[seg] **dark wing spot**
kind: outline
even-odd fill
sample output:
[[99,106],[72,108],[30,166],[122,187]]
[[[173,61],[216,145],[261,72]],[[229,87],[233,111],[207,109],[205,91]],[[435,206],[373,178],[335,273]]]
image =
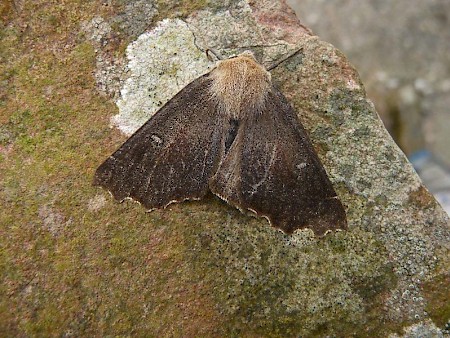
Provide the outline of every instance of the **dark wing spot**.
[[228,153],[229,149],[233,143],[236,137],[239,125],[239,121],[235,119],[231,119],[229,122],[229,127],[225,142],[225,153]]

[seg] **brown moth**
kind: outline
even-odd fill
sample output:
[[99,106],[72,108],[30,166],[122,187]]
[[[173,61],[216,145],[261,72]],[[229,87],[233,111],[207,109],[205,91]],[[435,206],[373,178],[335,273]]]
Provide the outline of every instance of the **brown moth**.
[[345,211],[303,127],[298,120],[297,115],[285,97],[272,85],[270,73],[258,63],[249,51],[236,57],[218,62],[213,70],[190,83],[170,100],[96,170],[94,184],[108,189],[118,201],[131,197],[148,209],[163,208],[172,203],[200,199],[210,191],[228,203],[242,210],[248,210],[268,219],[271,224],[287,233],[292,233],[295,229],[311,228],[317,236],[325,235],[326,231],[347,228]]

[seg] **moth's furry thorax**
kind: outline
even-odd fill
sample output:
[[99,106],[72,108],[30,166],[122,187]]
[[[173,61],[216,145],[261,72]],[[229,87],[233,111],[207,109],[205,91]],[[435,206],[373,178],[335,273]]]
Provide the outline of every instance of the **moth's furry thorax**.
[[257,63],[252,53],[246,52],[236,57],[218,62],[215,69],[211,72],[212,81],[211,88],[212,94],[222,112],[236,119],[241,119],[248,111],[256,112],[261,110],[264,106],[267,94],[271,88],[271,80],[270,73],[264,67]]

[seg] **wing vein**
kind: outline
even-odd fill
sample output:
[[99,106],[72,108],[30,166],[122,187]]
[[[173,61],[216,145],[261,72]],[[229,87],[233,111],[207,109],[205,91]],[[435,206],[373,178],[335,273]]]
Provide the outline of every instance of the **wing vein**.
[[252,190],[250,193],[251,196],[255,194],[260,186],[266,181],[270,173],[270,170],[274,163],[277,150],[277,146],[276,143],[273,147],[271,154],[270,161],[269,159],[269,164],[265,169],[264,175],[263,176],[261,180],[255,184],[252,185]]

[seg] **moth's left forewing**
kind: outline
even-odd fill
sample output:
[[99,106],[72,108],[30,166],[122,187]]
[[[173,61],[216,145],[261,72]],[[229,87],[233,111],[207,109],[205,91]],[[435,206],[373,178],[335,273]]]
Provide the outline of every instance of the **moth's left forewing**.
[[220,165],[216,174],[210,181],[210,187],[213,192],[237,207],[250,210],[269,219],[272,225],[289,233],[301,228],[311,228],[315,234],[320,236],[331,230],[347,228],[345,211],[335,192],[331,183],[304,129],[299,122],[295,112],[284,96],[277,90],[273,88],[268,94],[263,110],[247,112],[245,119],[241,123],[234,143]]
[[217,113],[209,91],[211,81],[208,74],[195,80],[184,88],[168,102],[97,169],[94,179],[94,183],[107,189],[120,201],[129,198],[139,202],[149,209],[162,208],[173,202],[178,202],[190,199],[200,199],[208,193],[208,180],[215,172],[220,159],[222,150],[223,122]]

